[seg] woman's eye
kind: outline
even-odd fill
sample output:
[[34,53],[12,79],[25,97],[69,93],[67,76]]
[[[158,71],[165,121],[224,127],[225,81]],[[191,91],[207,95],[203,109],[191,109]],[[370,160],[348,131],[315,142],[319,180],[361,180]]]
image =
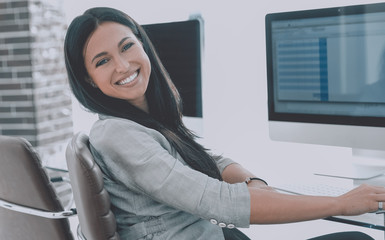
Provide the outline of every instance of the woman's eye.
[[133,43],[128,43],[124,45],[122,49],[122,53],[123,52],[127,50],[132,46],[135,44]]
[[103,59],[101,60],[96,63],[96,67],[98,67],[108,62],[108,59]]

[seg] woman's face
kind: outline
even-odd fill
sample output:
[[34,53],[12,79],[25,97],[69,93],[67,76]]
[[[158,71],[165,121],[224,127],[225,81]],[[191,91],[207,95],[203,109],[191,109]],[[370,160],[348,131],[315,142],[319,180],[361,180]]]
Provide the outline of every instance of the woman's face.
[[142,43],[138,40],[129,27],[113,22],[104,22],[99,26],[89,38],[84,48],[84,53],[85,65],[91,81],[105,94],[109,96],[121,99],[126,100],[135,106],[147,112],[148,110],[145,94],[148,85],[151,69],[150,61],[142,46]]

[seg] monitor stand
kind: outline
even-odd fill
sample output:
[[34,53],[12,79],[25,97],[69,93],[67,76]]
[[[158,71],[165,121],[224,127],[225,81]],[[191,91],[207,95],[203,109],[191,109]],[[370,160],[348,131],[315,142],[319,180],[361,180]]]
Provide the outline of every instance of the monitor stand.
[[331,167],[325,170],[321,171],[315,173],[315,175],[331,177],[342,178],[357,180],[367,180],[381,176],[385,173],[385,151],[375,150],[358,149],[352,148],[352,155],[346,165],[337,169]]

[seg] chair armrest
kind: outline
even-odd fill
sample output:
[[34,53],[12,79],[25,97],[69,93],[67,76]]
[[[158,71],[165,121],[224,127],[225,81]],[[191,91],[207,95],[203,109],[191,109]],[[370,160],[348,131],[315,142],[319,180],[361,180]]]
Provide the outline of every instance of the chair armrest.
[[13,203],[3,200],[0,199],[0,207],[14,211],[25,213],[31,215],[38,216],[51,219],[56,219],[67,218],[71,216],[73,216],[77,214],[76,209],[71,209],[58,212],[51,212],[33,208],[27,207]]

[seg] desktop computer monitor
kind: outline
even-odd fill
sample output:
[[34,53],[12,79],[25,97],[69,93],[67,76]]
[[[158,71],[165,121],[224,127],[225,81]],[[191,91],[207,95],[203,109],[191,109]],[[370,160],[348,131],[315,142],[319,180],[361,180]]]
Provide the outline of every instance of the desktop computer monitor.
[[[274,140],[327,145],[353,148],[353,153],[360,155],[359,160],[380,159],[385,160],[385,3],[359,5],[296,11],[272,13],[266,14],[266,40],[268,95],[268,114],[270,137]],[[347,172],[337,176],[343,177],[367,179],[378,175],[384,172],[384,166],[363,163],[358,167],[352,168],[353,172]]]
[[203,21],[200,16],[196,16],[184,21],[168,22],[142,25],[151,40],[160,58],[181,96],[183,107],[183,119],[186,126],[200,136],[204,135],[203,134],[202,91],[202,63],[203,41]]

